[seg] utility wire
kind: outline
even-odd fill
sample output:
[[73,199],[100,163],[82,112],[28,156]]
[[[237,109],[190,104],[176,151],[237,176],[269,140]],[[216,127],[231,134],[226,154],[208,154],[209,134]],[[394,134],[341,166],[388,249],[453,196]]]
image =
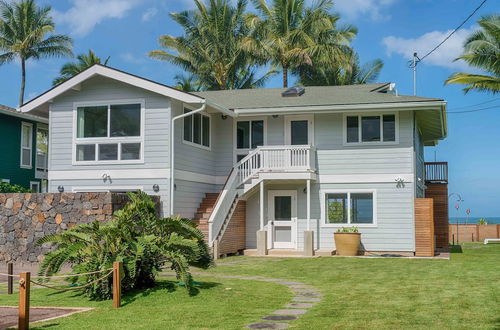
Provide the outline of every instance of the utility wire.
[[451,110],[456,110],[470,108],[475,107],[481,105],[482,105],[496,101],[500,99],[500,97],[499,97],[497,98],[496,98],[483,102],[471,105],[464,106],[448,109]]
[[455,111],[447,111],[448,114],[454,114],[469,113],[481,111],[495,109],[500,108],[500,106],[498,105],[494,105],[496,106],[492,106],[478,109],[473,110]]
[[474,15],[487,1],[488,0],[483,0],[481,3],[468,17],[456,28],[442,41],[435,47],[430,51],[422,57],[418,59],[418,62],[421,62],[423,60],[431,54],[436,50],[443,44],[454,34]]

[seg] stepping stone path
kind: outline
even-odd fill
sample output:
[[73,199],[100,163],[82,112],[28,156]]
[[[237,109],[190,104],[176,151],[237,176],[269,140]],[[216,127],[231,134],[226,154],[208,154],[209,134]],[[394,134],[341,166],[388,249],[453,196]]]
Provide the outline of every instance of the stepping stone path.
[[258,322],[247,325],[246,328],[255,329],[284,329],[289,328],[290,324],[282,322],[295,320],[301,315],[307,313],[307,309],[313,307],[315,302],[320,302],[323,295],[320,291],[312,286],[298,282],[275,278],[266,278],[257,276],[224,275],[209,273],[194,273],[198,276],[208,276],[212,277],[251,280],[274,283],[287,286],[296,296],[292,298],[292,301],[284,306],[287,309],[280,309],[275,311],[270,315],[261,318],[266,322]]

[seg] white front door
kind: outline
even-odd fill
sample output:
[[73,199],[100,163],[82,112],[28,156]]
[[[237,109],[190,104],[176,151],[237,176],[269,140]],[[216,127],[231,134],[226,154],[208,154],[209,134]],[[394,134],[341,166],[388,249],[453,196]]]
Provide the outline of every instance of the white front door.
[[296,248],[297,209],[297,192],[294,190],[270,190],[268,193],[268,224],[271,247],[274,248]]

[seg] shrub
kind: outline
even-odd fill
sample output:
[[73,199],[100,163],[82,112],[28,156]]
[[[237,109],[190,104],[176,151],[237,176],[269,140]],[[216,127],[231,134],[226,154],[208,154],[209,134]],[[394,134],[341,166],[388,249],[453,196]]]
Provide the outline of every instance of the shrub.
[[31,192],[30,190],[23,187],[22,186],[8,183],[0,183],[0,193],[27,193]]
[[[124,293],[134,289],[141,289],[154,286],[157,274],[163,267],[168,266],[177,273],[177,278],[184,283],[190,293],[194,290],[192,277],[189,271],[189,265],[204,268],[210,267],[212,261],[207,244],[205,243],[203,235],[189,219],[175,218],[157,218],[155,204],[148,195],[142,192],[128,194],[130,200],[123,209],[115,212],[113,219],[105,224],[95,221],[90,224],[83,224],[61,233],[46,236],[38,241],[38,244],[51,242],[56,244],[55,250],[47,254],[40,267],[39,275],[50,276],[60,271],[61,267],[66,264],[72,265],[72,274],[91,272],[111,268],[114,261],[121,261],[124,266],[124,275],[121,288]],[[108,278],[83,288],[84,292],[92,299],[97,300],[109,299],[112,295],[112,278]],[[106,273],[71,277],[70,282],[80,284],[91,283]]]
[[354,226],[352,227],[343,227],[338,229],[337,232],[340,233],[356,233],[358,232],[358,228]]
[[486,219],[484,218],[480,218],[478,222],[479,225],[486,225],[488,224]]

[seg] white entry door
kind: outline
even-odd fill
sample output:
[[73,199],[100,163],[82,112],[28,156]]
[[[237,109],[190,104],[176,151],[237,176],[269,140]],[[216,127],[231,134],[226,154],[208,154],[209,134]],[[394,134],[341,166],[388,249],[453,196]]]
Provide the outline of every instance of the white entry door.
[[293,190],[270,190],[268,194],[268,221],[270,241],[271,248],[296,248],[297,206],[297,192]]

